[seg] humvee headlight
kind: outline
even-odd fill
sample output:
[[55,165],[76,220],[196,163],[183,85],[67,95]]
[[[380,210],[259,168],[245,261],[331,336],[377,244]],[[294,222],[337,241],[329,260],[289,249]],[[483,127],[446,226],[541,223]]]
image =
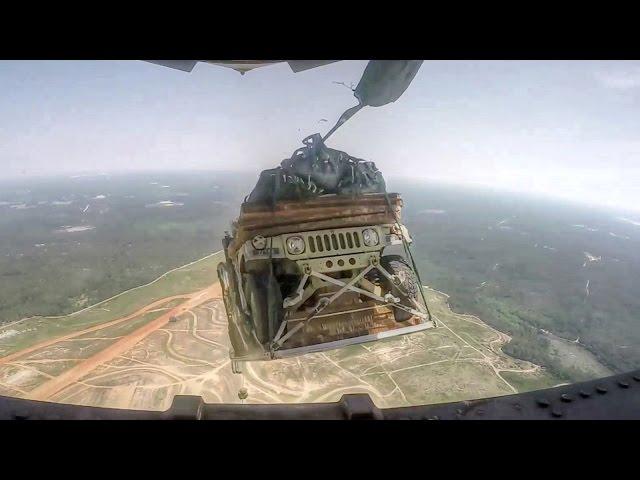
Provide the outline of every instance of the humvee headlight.
[[299,236],[294,236],[287,238],[286,243],[287,249],[290,254],[294,255],[298,255],[304,253],[305,249],[305,243],[303,238]]
[[369,247],[378,245],[379,243],[379,236],[376,230],[375,229],[367,228],[368,229],[364,229],[362,233],[364,244]]
[[252,244],[255,249],[258,250],[263,250],[266,246],[267,241],[265,237],[261,235],[256,235],[252,240]]

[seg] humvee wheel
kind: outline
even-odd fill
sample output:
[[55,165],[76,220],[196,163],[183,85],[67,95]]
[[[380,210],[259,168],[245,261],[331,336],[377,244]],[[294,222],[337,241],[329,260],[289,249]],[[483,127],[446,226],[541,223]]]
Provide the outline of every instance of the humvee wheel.
[[[385,286],[390,290],[400,297],[400,303],[411,308],[416,308],[410,299],[420,302],[419,282],[415,273],[403,257],[396,255],[381,256],[380,264],[384,268],[392,275],[396,275],[400,280],[400,286],[407,294],[402,294],[397,287],[385,278]],[[402,322],[408,320],[413,316],[411,313],[399,308],[394,308],[394,317],[397,322]]]
[[225,308],[225,312],[227,316],[228,326],[233,320],[231,313],[232,311],[232,306],[230,297],[229,286],[229,281],[230,281],[228,272],[225,263],[220,262],[217,267],[217,272],[220,285],[223,297],[223,301]]
[[269,335],[269,324],[267,307],[266,288],[265,282],[263,282],[261,276],[254,274],[247,274],[245,285],[245,297],[251,313],[251,319],[258,341],[264,345],[270,340]]
[[240,300],[235,281],[233,277],[228,263],[220,263],[218,266],[218,273],[221,284],[225,309],[227,314],[229,339],[231,344],[234,355],[243,356],[248,354],[253,350],[260,349],[254,336],[250,330],[247,315],[240,309]]

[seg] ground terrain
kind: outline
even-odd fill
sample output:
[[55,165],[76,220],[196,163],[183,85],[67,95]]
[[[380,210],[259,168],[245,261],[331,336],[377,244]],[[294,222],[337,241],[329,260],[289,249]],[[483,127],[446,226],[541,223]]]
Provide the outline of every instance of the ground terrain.
[[[405,201],[403,218],[414,239],[414,254],[424,284],[449,295],[448,301],[456,313],[469,313],[481,318],[486,330],[474,330],[473,317],[454,317],[448,323],[460,338],[442,329],[434,336],[424,335],[424,344],[403,343],[404,353],[393,344],[382,343],[369,352],[362,346],[344,350],[350,361],[336,363],[358,377],[357,362],[387,363],[388,372],[370,370],[357,382],[351,375],[311,355],[302,370],[284,361],[255,367],[256,378],[300,383],[309,393],[291,394],[291,398],[322,398],[323,394],[312,385],[325,382],[325,375],[336,375],[347,388],[378,389],[378,402],[402,402],[423,387],[427,399],[445,399],[458,389],[458,379],[475,376],[485,382],[480,372],[489,371],[496,392],[536,388],[542,384],[581,381],[640,366],[640,217],[632,212],[618,212],[511,194],[387,177],[388,190],[401,192]],[[124,175],[97,175],[0,181],[0,358],[7,393],[25,396],[48,375],[55,377],[79,363],[69,352],[89,358],[105,350],[119,354],[105,362],[103,355],[93,370],[113,367],[126,343],[117,343],[144,327],[164,323],[168,311],[192,300],[195,293],[213,286],[215,257],[172,271],[220,248],[220,239],[238,213],[238,207],[257,179],[257,175],[210,172],[143,172]],[[189,357],[180,347],[183,337],[193,337],[189,348],[199,351],[212,328],[203,302],[187,309],[198,317],[195,335],[184,332],[163,332],[174,327],[170,322],[148,332],[135,345],[153,341],[170,344],[174,352]],[[492,369],[471,337],[498,331],[509,336],[491,344],[511,362],[525,361],[543,367],[534,375],[508,371],[510,367]],[[196,391],[204,373],[191,366],[193,372],[174,373],[173,389]],[[446,334],[455,345],[465,340],[453,362],[448,356],[458,347],[432,343]],[[143,392],[160,384],[127,376],[126,389],[139,383]],[[269,398],[256,379],[249,402]],[[459,395],[475,395],[473,388],[463,382]],[[54,395],[63,396],[80,387],[68,385]],[[210,297],[206,306],[216,311],[217,298]],[[86,365],[62,378],[78,377]],[[442,379],[441,395],[435,387],[436,378]],[[146,360],[127,354],[133,363]],[[217,361],[205,357],[200,359],[218,366]],[[15,362],[28,359],[18,371]],[[157,393],[168,401],[171,392]],[[391,393],[399,378],[402,387]],[[98,388],[107,397],[108,389]]]
[[[500,349],[510,338],[475,317],[453,313],[449,308],[446,295],[428,288],[426,294],[433,313],[440,325],[438,329],[296,358],[247,364],[243,375],[233,374],[229,362],[226,318],[214,269],[222,255],[216,254],[176,270],[154,282],[67,317],[27,319],[3,328],[0,332],[17,332],[0,340],[4,354],[0,361],[0,393],[27,398],[88,405],[161,410],[167,408],[175,394],[202,395],[207,402],[239,403],[238,391],[242,386],[249,391],[248,403],[316,402],[337,400],[345,393],[369,393],[378,406],[388,407],[476,398],[514,393],[523,385],[533,389],[550,386],[558,382],[541,367],[506,356]],[[50,322],[47,338],[34,334]]]

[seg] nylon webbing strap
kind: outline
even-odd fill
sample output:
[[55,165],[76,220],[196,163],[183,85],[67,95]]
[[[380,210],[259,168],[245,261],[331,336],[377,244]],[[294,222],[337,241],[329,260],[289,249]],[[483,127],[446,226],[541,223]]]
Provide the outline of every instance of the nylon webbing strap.
[[[411,263],[411,265],[417,277],[420,286],[419,290],[425,306],[430,322],[432,319],[431,314],[424,294],[424,290],[420,275],[411,251],[410,246],[403,235],[401,235],[403,245],[405,252]],[[401,223],[395,210],[392,206],[387,191],[384,194],[388,206],[398,226],[400,227]]]

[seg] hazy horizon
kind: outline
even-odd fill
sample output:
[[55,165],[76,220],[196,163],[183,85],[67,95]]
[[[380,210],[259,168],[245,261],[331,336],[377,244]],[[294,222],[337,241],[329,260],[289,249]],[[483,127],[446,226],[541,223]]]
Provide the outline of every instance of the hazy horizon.
[[[640,222],[640,206],[635,208],[613,205],[606,205],[589,202],[586,198],[573,199],[551,194],[511,189],[504,187],[473,183],[466,184],[453,181],[428,178],[419,178],[403,175],[385,175],[388,191],[396,191],[402,194],[404,187],[435,187],[455,190],[459,189],[462,194],[480,194],[488,196],[504,196],[516,200],[523,200],[527,202],[542,202],[565,207],[574,207],[578,209],[591,209],[616,216],[627,215],[632,217],[635,221]],[[24,193],[23,189],[28,187],[31,182],[36,180],[40,182],[69,180],[96,179],[100,177],[111,177],[146,176],[148,180],[153,181],[167,180],[165,176],[179,174],[185,175],[194,174],[218,174],[231,175],[241,173],[251,177],[251,181],[247,181],[247,191],[243,193],[248,195],[253,184],[253,180],[258,181],[259,171],[243,170],[226,170],[202,168],[187,170],[134,170],[90,173],[86,172],[78,172],[70,174],[64,174],[52,172],[45,174],[29,176],[20,176],[0,178],[0,185],[19,186],[20,192]],[[6,191],[0,193],[0,199],[10,199],[11,195]],[[172,197],[172,192],[168,191],[166,197]]]
[[[5,179],[37,176],[182,170],[241,171],[257,176],[260,170],[274,166],[300,146],[302,138],[316,132],[325,133],[344,110],[356,103],[350,90],[334,82],[356,85],[367,61],[345,61],[295,74],[284,64],[261,68],[242,76],[229,69],[200,64],[189,74],[141,61],[0,61],[0,158]],[[329,142],[330,146],[376,163],[386,177],[404,177],[547,196],[576,202],[639,211],[640,207],[640,114],[640,61],[425,61],[413,84],[398,101],[385,107],[364,109],[337,132]]]

